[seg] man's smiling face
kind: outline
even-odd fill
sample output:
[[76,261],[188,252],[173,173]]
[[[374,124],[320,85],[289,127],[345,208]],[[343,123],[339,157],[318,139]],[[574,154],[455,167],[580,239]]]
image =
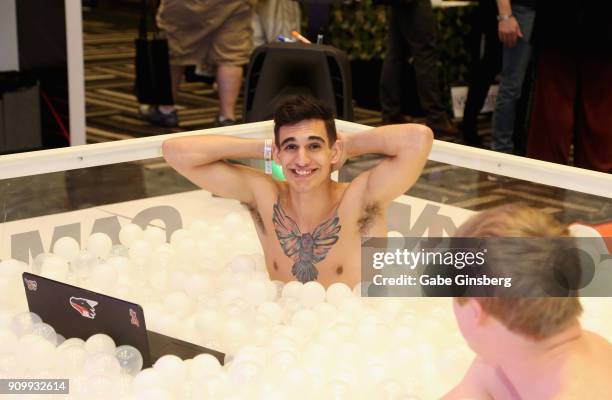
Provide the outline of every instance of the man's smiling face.
[[339,156],[336,144],[330,147],[324,122],[320,120],[305,120],[294,124],[281,126],[279,133],[279,141],[280,147],[275,148],[274,156],[277,163],[282,166],[287,182],[291,187],[299,192],[307,192],[328,180],[330,176],[332,165]]

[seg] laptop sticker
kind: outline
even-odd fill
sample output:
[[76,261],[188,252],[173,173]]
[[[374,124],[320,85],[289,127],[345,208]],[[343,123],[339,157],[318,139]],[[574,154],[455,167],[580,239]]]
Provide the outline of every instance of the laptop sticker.
[[137,326],[135,327],[140,327],[140,324],[136,313],[133,309],[129,309],[129,311],[131,318],[131,324]]
[[83,298],[74,297],[70,297],[69,301],[71,306],[81,314],[81,316],[92,319],[96,317],[95,307],[98,303],[98,302],[91,300]]
[[36,291],[37,289],[37,283],[36,281],[25,278],[24,278],[27,288],[30,291]]

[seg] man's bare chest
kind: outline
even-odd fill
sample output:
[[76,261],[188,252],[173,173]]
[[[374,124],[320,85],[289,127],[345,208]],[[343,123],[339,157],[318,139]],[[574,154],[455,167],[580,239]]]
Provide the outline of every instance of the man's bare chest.
[[283,281],[298,280],[304,282],[315,280],[325,285],[340,281],[349,284],[356,284],[360,275],[360,253],[361,240],[364,233],[369,236],[375,235],[379,236],[386,235],[386,223],[375,207],[369,207],[363,210],[351,210],[350,214],[340,208],[309,231],[303,232],[296,223],[281,207],[273,206],[271,213],[261,212],[253,208],[250,209],[264,251],[270,278]]

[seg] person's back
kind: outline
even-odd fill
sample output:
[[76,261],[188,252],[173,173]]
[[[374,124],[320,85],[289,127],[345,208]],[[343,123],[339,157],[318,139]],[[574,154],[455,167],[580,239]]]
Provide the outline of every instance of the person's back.
[[561,381],[565,383],[565,387],[556,395],[558,399],[575,399],[579,398],[590,399],[599,399],[610,398],[612,391],[612,344],[602,337],[592,332],[584,331],[579,340],[573,344],[566,359],[561,365]]
[[560,242],[546,238],[569,236],[569,230],[551,217],[533,209],[511,205],[485,211],[471,218],[459,228],[456,235],[460,237],[512,237],[510,241],[496,248],[488,247],[487,273],[511,275],[513,284],[505,296],[455,298],[454,309],[459,327],[467,343],[477,355],[461,382],[443,398],[446,399],[493,399],[498,400],[539,399],[607,399],[612,391],[612,344],[597,334],[583,330],[578,319],[582,311],[578,297],[544,297],[541,289],[550,285],[551,256],[558,254]]

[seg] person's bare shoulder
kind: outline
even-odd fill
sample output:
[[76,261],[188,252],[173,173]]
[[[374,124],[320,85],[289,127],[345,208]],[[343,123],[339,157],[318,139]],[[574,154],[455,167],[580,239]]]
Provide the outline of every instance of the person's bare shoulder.
[[483,362],[481,358],[477,356],[473,361],[462,380],[462,381],[443,397],[443,400],[492,400],[493,398],[488,390],[489,382],[495,378],[493,370],[490,366]]
[[565,369],[563,378],[564,386],[556,398],[561,400],[580,398],[598,399],[609,398],[612,391],[612,343],[601,336],[589,331],[584,331],[581,345],[576,347],[576,353],[569,360],[570,365]]

